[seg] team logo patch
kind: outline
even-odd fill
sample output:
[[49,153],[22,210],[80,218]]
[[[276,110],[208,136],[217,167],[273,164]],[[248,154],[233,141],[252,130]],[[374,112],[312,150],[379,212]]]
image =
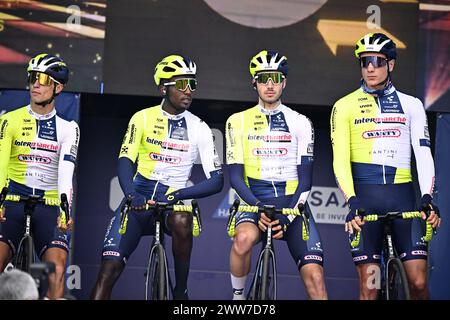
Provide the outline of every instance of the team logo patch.
[[289,151],[285,148],[254,148],[252,151],[253,155],[259,157],[279,157],[286,156],[288,152]]
[[36,163],[49,164],[52,162],[50,158],[48,157],[36,155],[26,155],[22,154],[18,156],[19,161],[30,163]]
[[149,154],[150,159],[161,162],[172,164],[177,164],[181,162],[181,158],[179,157],[161,154],[152,152],[152,153]]
[[362,135],[364,139],[383,138],[397,138],[401,136],[401,133],[399,129],[379,129],[381,130],[376,130],[364,131]]

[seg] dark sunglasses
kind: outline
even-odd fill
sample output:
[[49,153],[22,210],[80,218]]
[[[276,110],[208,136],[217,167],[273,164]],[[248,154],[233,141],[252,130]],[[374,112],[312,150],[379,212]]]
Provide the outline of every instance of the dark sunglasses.
[[360,58],[360,64],[362,68],[367,68],[371,63],[374,68],[376,68],[386,66],[388,61],[386,58],[378,56],[365,56]]
[[280,72],[261,72],[256,75],[255,78],[256,81],[261,84],[267,84],[270,78],[274,84],[280,84],[285,78],[285,76]]
[[175,88],[181,91],[185,91],[189,85],[190,91],[195,91],[197,86],[197,80],[192,78],[180,78],[182,79],[178,79],[172,82],[168,82],[164,84],[164,86],[175,85]]

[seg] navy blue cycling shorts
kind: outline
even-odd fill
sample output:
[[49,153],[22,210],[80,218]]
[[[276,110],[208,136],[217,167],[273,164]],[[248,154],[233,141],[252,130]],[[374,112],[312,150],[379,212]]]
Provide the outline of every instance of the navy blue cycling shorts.
[[[70,234],[66,234],[60,231],[57,227],[57,219],[60,212],[59,207],[37,204],[33,213],[31,221],[32,235],[34,242],[35,251],[40,259],[46,250],[50,248],[60,248],[68,252],[69,250],[69,245]],[[0,241],[8,244],[14,255],[16,253],[19,243],[25,231],[24,203],[6,201],[4,204],[6,221],[0,224]]]
[[[303,218],[300,216],[295,217],[294,220],[285,227],[285,223],[282,221],[287,219],[281,215],[277,215],[276,218],[280,218],[280,223],[285,231],[282,240],[286,241],[291,255],[299,269],[304,265],[311,263],[318,264],[323,266],[323,250],[319,233],[312,214],[307,203],[306,204],[306,209],[309,213],[309,238],[306,242],[302,238],[302,226]],[[282,196],[269,199],[261,199],[262,202],[267,205],[273,205],[277,208],[285,208],[289,207],[292,196]],[[240,224],[245,222],[255,224],[258,228],[258,214],[254,213],[245,212],[236,214],[236,227]],[[263,234],[261,232],[261,240],[264,240]]]
[[[388,212],[403,211],[413,211],[417,210],[415,193],[412,183],[405,183],[401,184],[373,185],[359,184],[355,184],[355,192],[357,197],[365,209],[367,214],[376,213],[382,214]],[[398,254],[402,261],[417,259],[427,259],[427,245],[423,239],[424,233],[424,222],[420,219],[395,219],[392,225],[392,237],[394,246]],[[383,226],[381,221],[367,222],[362,227],[360,243],[356,248],[351,248],[353,260],[356,265],[371,263],[380,263],[383,240]]]
[[[150,235],[154,235],[154,228],[155,218],[151,211],[144,212],[132,211],[128,211],[128,220],[125,234],[120,235],[119,231],[120,227],[120,212],[125,199],[124,198],[114,214],[107,229],[104,240],[102,255],[102,260],[113,260],[126,262],[137,247],[142,236]],[[163,201],[167,198],[164,197],[169,187],[153,181],[147,180],[145,187],[137,184],[135,179],[136,191],[142,195],[148,200]],[[168,214],[164,212],[164,223],[161,227],[165,234],[171,236],[170,230],[167,224],[167,218]],[[142,176],[138,179],[142,180]]]

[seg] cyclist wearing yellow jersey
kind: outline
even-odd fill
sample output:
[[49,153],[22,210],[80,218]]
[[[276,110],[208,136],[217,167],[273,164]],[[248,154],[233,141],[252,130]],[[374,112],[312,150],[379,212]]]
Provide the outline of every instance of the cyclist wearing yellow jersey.
[[[197,86],[196,73],[196,64],[188,58],[176,55],[170,55],[157,64],[154,75],[155,82],[164,98],[161,104],[138,112],[130,120],[120,151],[118,165],[119,182],[125,195],[132,197],[132,207],[136,208],[143,207],[148,200],[163,202],[174,204],[180,200],[206,197],[220,191],[223,186],[223,175],[219,158],[214,147],[212,132],[207,124],[187,110],[190,106]],[[127,230],[124,235],[119,235],[120,223],[120,205],[106,232],[102,257],[102,264],[98,279],[91,296],[94,299],[109,299],[114,285],[124,268],[127,260],[137,246],[141,237],[153,233],[153,217],[151,213],[130,212],[128,216]],[[174,257],[176,284],[174,291],[174,299],[187,299],[187,284],[192,246],[192,216],[180,213],[167,215],[163,230],[172,237],[172,249]],[[197,157],[199,155],[207,179],[193,186],[187,187],[186,185]],[[133,163],[137,161],[137,173],[134,174]]]
[[[309,211],[306,201],[312,185],[312,172],[314,135],[312,125],[308,118],[282,104],[281,97],[287,82],[286,78],[288,71],[287,58],[276,51],[263,50],[250,60],[250,70],[253,85],[258,94],[258,104],[254,107],[232,115],[226,122],[227,163],[229,164],[231,184],[241,199],[250,205],[274,205],[278,208],[294,208],[302,202]],[[302,240],[302,218],[278,215],[273,223],[263,214],[260,220],[254,213],[243,213],[236,216],[236,232],[230,254],[231,281],[233,290],[233,299],[242,301],[247,276],[250,270],[251,249],[261,240],[262,233],[270,226],[274,232],[274,238],[285,240],[304,282],[308,296],[312,299],[327,299],[323,271],[323,251],[319,234],[311,212],[309,221],[310,237],[308,241]]]
[[[5,114],[0,118],[0,189],[7,185],[11,194],[27,196],[38,195],[48,198],[59,198],[64,192],[68,197],[70,207],[72,202],[72,180],[79,140],[79,128],[75,122],[65,120],[56,112],[54,97],[60,94],[68,80],[69,71],[65,63],[61,58],[48,54],[41,54],[30,60],[27,70],[30,95],[30,104]],[[64,276],[68,250],[69,234],[64,233],[72,224],[72,219],[64,226],[59,220],[59,210],[53,206],[37,205],[32,220],[33,235],[36,252],[42,260],[55,263],[56,272],[49,277],[49,289],[47,294],[49,298],[61,298],[64,294]],[[0,256],[0,271],[2,271],[16,252],[19,241],[24,232],[24,213],[23,204],[7,201],[0,215]]]
[[[363,218],[364,214],[379,213],[394,211],[412,211],[416,209],[416,202],[411,173],[411,145],[415,155],[421,195],[420,210],[425,220],[425,212],[430,213],[428,220],[434,227],[438,227],[440,223],[438,208],[431,202],[435,176],[426,116],[422,103],[418,99],[400,92],[393,86],[390,75],[394,68],[397,55],[395,43],[385,35],[380,33],[366,35],[357,42],[355,53],[360,63],[362,78],[360,88],[337,101],[333,108],[331,120],[331,134],[334,158],[333,165],[337,183],[349,203],[350,211],[346,219],[345,229],[352,239],[355,230],[362,233],[359,246],[352,249],[353,260],[357,268],[360,282],[360,299],[377,299],[377,288],[368,287],[373,268],[380,265],[382,242],[382,223],[364,224]],[[421,222],[414,219],[404,220],[400,219],[393,222],[394,244],[406,270],[412,298],[419,299],[426,299],[430,296],[427,287],[427,246],[422,237]]]

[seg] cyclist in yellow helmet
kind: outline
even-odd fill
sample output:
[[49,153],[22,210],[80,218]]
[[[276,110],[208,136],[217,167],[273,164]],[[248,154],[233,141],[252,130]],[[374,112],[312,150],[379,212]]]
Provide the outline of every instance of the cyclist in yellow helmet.
[[[337,101],[333,108],[331,120],[331,135],[334,156],[333,165],[337,183],[348,202],[350,210],[346,220],[345,229],[353,238],[355,230],[361,233],[360,245],[352,250],[353,260],[357,268],[360,282],[360,299],[377,299],[377,286],[368,287],[373,268],[380,265],[382,242],[382,225],[377,222],[364,225],[363,218],[365,213],[384,213],[392,211],[414,211],[417,207],[411,172],[411,146],[414,151],[421,194],[420,210],[426,220],[425,212],[430,213],[428,220],[435,228],[440,224],[439,212],[432,200],[435,175],[426,115],[421,100],[398,91],[393,85],[391,77],[397,56],[396,46],[393,40],[381,33],[370,33],[361,38],[356,44],[355,55],[359,62],[362,76],[360,87],[355,91]],[[429,297],[427,286],[427,246],[422,237],[420,222],[415,219],[394,221],[394,244],[404,264],[410,285],[412,299],[425,299]]]
[[[275,51],[263,50],[252,58],[249,66],[253,85],[258,95],[258,104],[250,109],[231,115],[226,124],[227,162],[229,166],[231,184],[241,199],[250,205],[274,205],[278,208],[295,208],[299,203],[303,203],[308,211],[307,200],[312,184],[313,149],[314,139],[313,126],[309,119],[283,104],[280,99],[287,82],[288,66],[286,57]],[[233,299],[238,300],[244,299],[244,288],[250,268],[251,250],[261,239],[262,233],[270,226],[274,232],[274,238],[285,240],[305,285],[308,296],[312,299],[327,299],[323,271],[323,247],[311,212],[309,222],[310,238],[306,242],[302,238],[302,217],[277,215],[276,220],[271,222],[264,214],[260,220],[256,214],[245,212],[236,216],[236,230],[230,254],[231,279],[233,291]]]
[[[30,105],[5,113],[0,119],[0,189],[7,185],[11,194],[26,196],[33,195],[59,199],[62,192],[67,195],[70,208],[72,203],[72,179],[75,166],[80,133],[76,122],[63,119],[56,111],[54,97],[61,93],[69,78],[69,70],[65,62],[59,57],[44,53],[38,55],[30,60],[27,68],[30,97]],[[67,225],[61,223],[59,217],[60,211],[57,207],[38,205],[33,216],[32,223],[35,251],[43,261],[55,263],[56,272],[50,275],[47,296],[53,299],[62,298],[64,294],[64,276],[69,244],[70,233],[65,232],[73,223],[71,218]],[[4,210],[0,208],[0,271],[2,271],[15,254],[24,229],[24,217],[23,204],[6,201]],[[2,215],[6,212],[6,221]]]
[[[197,89],[196,64],[191,59],[177,55],[171,55],[159,62],[155,68],[154,79],[163,98],[160,105],[144,109],[134,114],[130,121],[119,153],[118,174],[120,185],[125,195],[132,198],[132,207],[137,208],[143,207],[148,200],[163,202],[174,204],[181,200],[206,197],[220,191],[223,186],[223,176],[220,161],[214,146],[212,132],[208,125],[196,116],[188,111],[193,99],[193,93]],[[124,235],[120,235],[120,205],[106,232],[102,254],[102,264],[98,279],[91,296],[94,299],[109,299],[114,285],[123,270],[128,259],[137,246],[141,236],[153,233],[152,213],[129,212],[127,230]],[[187,284],[192,246],[192,216],[179,213],[167,215],[163,230],[172,237],[172,249],[174,256],[176,284],[174,291],[174,299],[188,299]],[[186,187],[194,163],[199,155],[201,160],[206,179],[195,186]],[[133,166],[137,160],[137,170],[135,174]]]

